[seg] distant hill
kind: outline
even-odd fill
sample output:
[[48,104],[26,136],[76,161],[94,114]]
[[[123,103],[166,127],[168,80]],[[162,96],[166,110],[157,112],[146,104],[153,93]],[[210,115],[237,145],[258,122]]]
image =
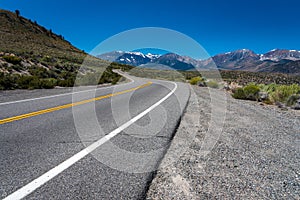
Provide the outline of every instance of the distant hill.
[[265,72],[270,72],[275,73],[273,72],[280,73],[295,74],[299,74],[300,76],[300,60],[295,60],[297,61],[293,61],[285,63],[280,63],[264,69]]
[[238,50],[233,52],[229,52],[224,54],[219,54],[212,57],[213,60],[218,67],[224,69],[240,70],[244,70],[255,71],[254,69],[258,66],[257,65],[256,61],[260,60],[260,56],[254,53],[253,51],[245,49],[241,49],[243,50]]
[[[15,13],[4,10],[0,10],[0,90],[9,89],[24,89],[47,88],[52,88],[56,86],[70,87],[74,86],[75,78],[82,80],[82,84],[87,85],[101,83],[116,83],[121,76],[113,72],[111,68],[128,68],[128,66],[108,62],[89,55],[75,47],[69,42],[65,40],[63,36],[56,34],[40,25]],[[80,69],[83,62],[87,57],[89,66]],[[99,72],[104,73],[99,82],[95,78]],[[109,65],[105,73],[104,69]]]
[[149,60],[149,56],[143,54],[139,52],[122,52],[118,51],[118,53],[114,52],[104,54],[105,56],[101,55],[99,57],[103,59],[109,58],[109,60],[121,63],[125,63],[146,68],[162,69],[185,70],[205,69],[206,70],[216,68],[226,70],[234,70],[256,72],[270,72],[300,75],[300,69],[298,64],[300,60],[300,51],[294,50],[285,50],[275,49],[264,54],[257,54],[251,50],[247,49],[236,50],[236,51],[219,54],[204,60],[199,60],[191,58],[187,56],[183,56],[172,53],[170,53],[163,55],[157,55]]
[[293,62],[299,60],[300,60],[300,51],[292,50],[282,50],[276,49],[271,51],[264,54],[257,54],[252,51],[247,49],[242,49],[244,50],[239,50],[222,54],[217,55],[212,57],[215,63],[220,69],[233,70],[239,70],[257,72],[270,72],[283,73],[296,74],[300,74],[300,67],[295,67],[294,70],[288,70],[294,67],[292,66],[298,62]]

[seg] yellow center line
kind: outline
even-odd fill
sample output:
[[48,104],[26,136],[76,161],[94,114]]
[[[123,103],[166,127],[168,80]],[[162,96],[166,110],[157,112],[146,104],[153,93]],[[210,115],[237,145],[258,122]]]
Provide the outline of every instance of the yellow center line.
[[32,117],[35,116],[60,110],[76,106],[88,103],[93,102],[104,99],[119,95],[134,91],[139,89],[143,88],[152,84],[152,82],[149,82],[147,83],[137,87],[122,91],[106,95],[93,98],[77,102],[63,105],[50,108],[24,114],[16,116],[3,119],[0,120],[0,124],[3,124],[19,120]]

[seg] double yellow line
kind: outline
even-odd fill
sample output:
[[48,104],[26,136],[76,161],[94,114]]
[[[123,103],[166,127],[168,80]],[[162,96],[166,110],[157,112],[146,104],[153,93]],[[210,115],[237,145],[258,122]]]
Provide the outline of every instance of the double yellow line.
[[0,120],[0,124],[3,124],[19,120],[35,116],[60,110],[88,103],[97,101],[99,100],[108,98],[119,95],[134,91],[148,86],[152,84],[152,82],[149,82],[147,83],[137,87],[122,91],[115,93],[110,94],[89,99],[73,103],[63,105],[46,109],[41,110],[20,115],[3,119]]

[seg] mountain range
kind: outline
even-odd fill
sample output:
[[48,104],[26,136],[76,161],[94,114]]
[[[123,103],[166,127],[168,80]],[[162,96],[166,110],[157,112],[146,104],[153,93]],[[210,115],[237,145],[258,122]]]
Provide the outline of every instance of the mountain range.
[[226,70],[237,70],[259,72],[288,73],[286,74],[300,74],[300,51],[294,50],[289,50],[275,49],[263,54],[256,54],[254,51],[247,49],[236,50],[236,51],[219,54],[207,59],[201,60],[194,59],[190,57],[178,55],[173,53],[168,53],[163,55],[149,54],[144,54],[140,52],[130,52],[116,51],[99,55],[98,57],[105,60],[142,67],[151,68],[163,69],[186,70],[204,69],[207,70],[215,68]]

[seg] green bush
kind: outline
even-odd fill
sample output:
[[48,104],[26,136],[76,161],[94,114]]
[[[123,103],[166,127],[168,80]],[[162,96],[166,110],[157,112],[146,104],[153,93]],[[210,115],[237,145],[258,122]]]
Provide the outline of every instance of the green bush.
[[16,88],[16,84],[15,83],[18,78],[19,75],[13,75],[5,74],[0,72],[0,90],[9,90],[14,89]]
[[40,88],[40,83],[38,78],[33,76],[20,76],[18,80],[16,82],[19,89],[35,89]]
[[14,65],[10,67],[16,71],[20,72],[22,69],[23,68],[19,65]]
[[287,101],[290,96],[294,94],[299,94],[300,92],[300,86],[298,84],[295,84],[291,85],[280,85],[276,87],[275,91],[270,94],[270,98],[272,102],[283,102],[283,103]]
[[257,85],[253,84],[250,84],[246,86],[243,89],[244,93],[246,97],[246,99],[251,100],[258,100],[258,95],[260,91],[260,89]]
[[48,70],[44,68],[35,66],[34,66],[29,69],[29,73],[33,76],[37,76],[39,78],[57,78],[58,75],[57,74],[54,70]]
[[263,100],[263,103],[270,105],[274,104],[273,103],[269,98],[265,100]]
[[45,56],[40,60],[47,63],[55,63],[56,61],[56,59],[55,59],[50,56]]
[[214,81],[215,80],[211,80],[207,82],[206,81],[206,85],[211,88],[218,88],[219,86],[218,82]]
[[278,102],[285,103],[286,103],[287,106],[291,106],[295,104],[295,103],[298,99],[300,95],[300,85],[296,84],[288,85],[281,85],[275,84],[273,83],[268,85],[262,84],[257,85],[253,83],[249,84],[243,88],[238,89],[234,91],[232,96],[235,98],[239,99],[258,100],[260,91],[266,92],[269,94],[269,98],[265,100],[264,99],[264,103],[270,104]]
[[[27,89],[38,89],[42,88],[42,84],[38,77],[32,77],[32,78],[29,83]],[[26,85],[25,88],[26,90]]]
[[19,64],[22,60],[22,59],[16,56],[4,55],[3,58],[4,60],[15,65]]
[[75,82],[75,78],[74,77],[70,77],[68,78],[63,80],[59,80],[57,81],[57,85],[63,87],[73,87]]
[[48,78],[50,79],[42,79],[40,80],[40,84],[41,88],[46,89],[50,89],[54,88],[57,84],[57,80],[53,78]]
[[269,84],[259,84],[258,87],[259,87],[261,91],[266,92],[269,94],[272,92],[274,92],[278,86],[277,84],[273,83]]
[[237,88],[232,95],[233,98],[238,99],[246,99],[246,96],[244,91],[243,88]]
[[109,67],[101,74],[100,81],[99,79],[98,84],[109,83],[116,84],[119,80],[122,77],[118,74],[113,72],[111,67]]
[[115,77],[115,79],[114,77],[111,83],[113,85],[117,84],[120,79],[119,77]]
[[258,96],[260,89],[260,87],[252,83],[253,84],[246,85],[246,86],[242,88],[238,88],[234,91],[232,96],[237,99],[255,100],[258,100]]
[[300,95],[298,94],[294,94],[290,96],[287,100],[286,104],[287,106],[291,106],[295,105],[295,104],[297,101],[298,99],[299,101]]
[[202,81],[202,78],[198,76],[198,77],[191,78],[189,82],[190,82],[191,85],[195,85],[199,83],[198,82]]

